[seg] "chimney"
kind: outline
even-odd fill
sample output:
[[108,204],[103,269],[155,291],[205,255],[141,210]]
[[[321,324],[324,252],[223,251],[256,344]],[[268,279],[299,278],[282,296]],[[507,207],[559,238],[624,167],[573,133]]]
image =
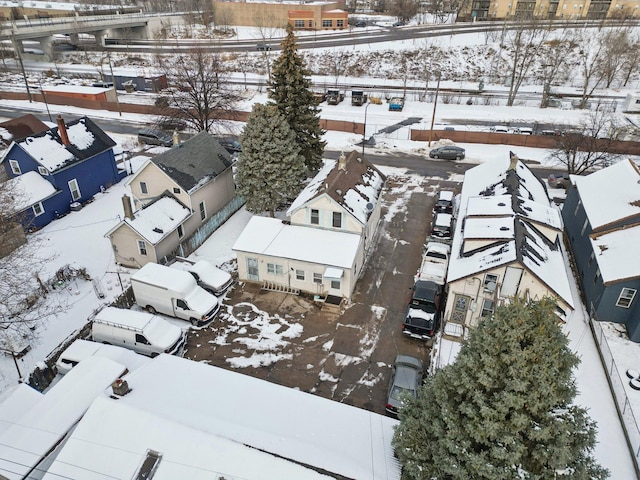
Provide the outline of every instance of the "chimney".
[[180,145],[180,136],[177,130],[174,130],[172,139],[173,141],[173,145],[176,146]]
[[130,197],[126,194],[122,196],[122,201],[124,212],[125,218],[132,220],[134,219],[133,211],[130,199]]
[[510,161],[509,170],[516,170],[516,167],[519,160],[519,157],[514,153],[510,151],[509,153],[510,155]]
[[65,123],[61,115],[58,115],[57,119],[58,129],[58,133],[60,137],[62,142],[65,146],[69,146],[71,144],[70,143]]
[[120,378],[119,378],[112,383],[112,388],[114,395],[121,396],[123,396],[130,392],[127,381]]
[[345,171],[346,169],[346,157],[344,154],[344,152],[342,152],[339,158],[338,165],[338,169],[341,170]]

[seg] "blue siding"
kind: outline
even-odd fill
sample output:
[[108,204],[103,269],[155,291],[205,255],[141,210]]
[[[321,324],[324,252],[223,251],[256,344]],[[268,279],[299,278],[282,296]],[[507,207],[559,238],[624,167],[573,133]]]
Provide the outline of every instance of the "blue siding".
[[14,160],[18,161],[22,175],[23,174],[30,171],[37,171],[38,169],[39,163],[37,162],[21,148],[17,145],[14,144],[7,153],[3,162],[5,167],[5,170],[9,178],[13,178],[18,175],[13,174],[9,162],[10,160]]

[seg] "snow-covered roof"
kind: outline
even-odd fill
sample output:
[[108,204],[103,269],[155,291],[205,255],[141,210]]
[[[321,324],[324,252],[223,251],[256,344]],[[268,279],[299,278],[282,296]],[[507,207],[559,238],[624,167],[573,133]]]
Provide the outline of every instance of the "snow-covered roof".
[[611,231],[598,235],[591,235],[591,243],[602,279],[605,284],[618,282],[624,280],[640,278],[640,255],[630,252],[636,252],[640,243],[640,224],[636,224],[632,226]]
[[71,428],[75,425],[98,395],[124,372],[124,366],[106,358],[92,357],[76,366],[25,412],[22,416],[12,418],[13,423],[0,434],[0,477],[11,480],[24,478],[63,438]]
[[[540,229],[540,225],[558,231],[561,227],[560,214],[552,212],[545,185],[514,155],[511,159],[500,159],[484,163],[467,171],[462,188],[460,209],[452,244],[452,253],[447,274],[449,282],[472,276],[490,269],[515,263],[524,266],[545,285],[569,305],[573,305],[569,281],[563,268],[564,260],[558,239],[551,241]],[[472,248],[465,248],[465,241],[488,240],[492,243],[470,244]]]
[[116,143],[88,117],[84,117],[66,124],[66,128],[69,141],[69,145],[64,144],[56,127],[38,134],[16,141],[15,145],[17,145],[50,172],[54,172],[71,164],[79,162],[92,157],[113,147]]
[[609,225],[618,221],[629,219],[636,217],[640,220],[640,170],[636,164],[628,158],[587,176],[572,176],[591,226],[594,231],[605,228]]
[[8,388],[0,394],[0,434],[6,430],[16,419],[21,417],[37,403],[41,400],[42,394],[27,384],[23,383],[18,384]]
[[23,210],[50,197],[56,193],[56,189],[50,182],[45,179],[36,171],[30,171],[12,178],[7,181],[7,185],[9,189],[14,195],[15,202],[13,206],[15,211],[18,212]]
[[150,203],[134,213],[134,218],[132,219],[125,217],[123,221],[110,230],[105,236],[109,236],[118,228],[122,225],[126,224],[152,245],[156,245],[168,235],[174,231],[191,215],[191,211],[170,195],[165,195]]
[[273,218],[253,216],[234,244],[233,250],[295,260],[324,265],[350,269],[353,265],[361,239],[359,235],[304,226],[288,225],[277,219]]
[[391,447],[393,428],[397,421],[371,412],[238,373],[168,355],[161,355],[126,376],[130,393],[116,399],[104,395],[96,400],[63,447],[44,478],[51,480],[63,476],[88,480],[108,478],[134,478],[149,449],[162,454],[153,479],[189,478],[195,480],[221,477],[245,480],[347,478],[375,480],[400,478],[400,469]]
[[290,217],[294,211],[302,207],[311,200],[322,195],[327,195],[340,205],[357,219],[362,225],[366,224],[372,211],[378,202],[386,177],[357,151],[353,151],[346,157],[342,157],[339,161],[327,160],[319,172],[298,196],[286,213]]
[[93,94],[93,95],[105,92],[106,91],[112,90],[112,88],[96,87],[91,86],[69,85],[49,85],[41,87],[43,88],[41,89],[47,93],[65,93],[69,92],[72,93]]

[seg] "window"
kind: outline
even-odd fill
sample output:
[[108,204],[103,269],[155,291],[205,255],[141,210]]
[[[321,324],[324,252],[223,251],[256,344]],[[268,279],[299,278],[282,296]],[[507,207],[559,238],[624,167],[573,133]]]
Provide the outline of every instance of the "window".
[[340,19],[336,21],[336,26],[340,28],[343,28],[344,26],[344,20]]
[[630,307],[636,294],[636,290],[628,288],[623,288],[617,301],[615,306],[626,308]]
[[333,212],[333,223],[332,223],[334,228],[342,228],[342,216],[341,212]]
[[[313,28],[313,22],[314,21],[310,20],[308,22],[308,28]],[[637,103],[640,103],[640,102],[637,101]]]
[[184,236],[184,232],[182,224],[177,227],[177,233],[179,238],[182,238]]
[[283,266],[278,264],[268,263],[267,264],[267,272],[270,274],[283,275],[284,271],[283,270]]
[[176,307],[185,310],[189,310],[188,304],[183,300],[181,299],[177,299],[176,302]]
[[483,303],[483,304],[480,316],[484,318],[485,317],[490,317],[493,315],[494,311],[494,304],[493,300],[491,300],[485,299]]
[[136,342],[139,343],[146,345],[150,345],[150,342],[141,334],[136,333],[135,338],[136,338]]
[[324,19],[323,18],[322,23],[323,28],[332,27],[333,25],[333,21],[329,19],[328,20]]
[[75,179],[69,181],[68,184],[71,194],[73,201],[77,201],[81,196],[77,180]]
[[299,270],[297,268],[295,272],[296,276],[296,280],[304,281],[305,279],[305,273],[303,270]]
[[310,223],[314,225],[319,225],[319,210],[315,209],[311,209],[310,216]]
[[314,273],[313,276],[313,282],[315,283],[322,284],[323,277],[322,274],[318,273]]
[[341,287],[341,283],[340,280],[331,280],[331,288],[334,289],[338,289],[338,291]]
[[14,160],[9,160],[9,163],[13,174],[18,175],[22,174],[21,173],[21,170],[18,161]]
[[578,201],[576,207],[574,211],[574,216],[576,216],[581,205],[581,199],[578,199]]
[[148,194],[148,190],[146,182],[141,182],[143,181],[139,182],[140,188],[141,193],[144,194]]
[[484,290],[487,292],[494,292],[499,279],[498,275],[492,274],[487,274],[485,275],[484,284]]
[[145,242],[141,240],[137,240],[138,249],[140,254],[140,255],[147,256],[147,251],[146,244]]
[[49,171],[44,167],[43,166],[39,166],[38,168],[38,172],[42,175],[47,176],[49,175]]
[[581,234],[579,235],[583,236],[587,227],[588,221],[588,219],[585,219],[583,226],[581,230]]
[[592,252],[589,258],[588,262],[588,266],[591,266],[593,261],[595,257],[595,254],[596,253]]
[[596,272],[596,273],[593,280],[594,285],[598,283],[598,282],[601,278],[601,274],[599,268]]
[[179,194],[181,193],[181,189],[176,187],[173,188],[173,193],[175,194]]
[[305,21],[303,20],[294,20],[294,28],[298,29],[299,28],[304,28],[305,26]]
[[44,209],[42,203],[40,202],[36,204],[34,204],[32,208],[35,216],[38,216],[44,213]]
[[206,218],[206,214],[205,203],[203,202],[202,201],[199,205],[200,216],[202,221],[204,221]]

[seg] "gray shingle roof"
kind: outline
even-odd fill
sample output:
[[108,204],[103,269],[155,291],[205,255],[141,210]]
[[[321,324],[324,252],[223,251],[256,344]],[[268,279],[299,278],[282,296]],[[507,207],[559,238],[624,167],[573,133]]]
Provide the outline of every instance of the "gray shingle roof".
[[201,132],[186,141],[154,157],[152,161],[186,191],[188,192],[208,179],[219,175],[232,165],[232,157],[218,142],[212,135],[206,132]]

